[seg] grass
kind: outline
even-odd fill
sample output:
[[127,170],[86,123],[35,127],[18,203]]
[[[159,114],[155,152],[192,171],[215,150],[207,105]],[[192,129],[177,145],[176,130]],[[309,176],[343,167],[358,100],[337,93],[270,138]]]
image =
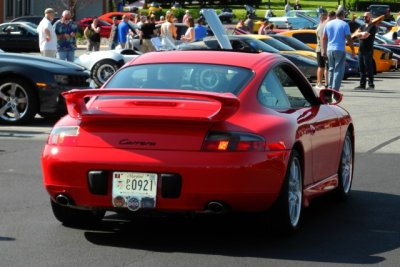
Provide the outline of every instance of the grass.
[[[285,0],[263,0],[261,5],[256,10],[256,15],[259,17],[264,17],[268,5],[270,2],[270,6],[276,16],[284,16],[284,11]],[[338,5],[338,0],[326,0],[322,1],[308,0],[300,0],[300,4],[302,5],[302,9],[309,9],[313,10],[320,6],[322,6],[329,11],[337,9]],[[243,5],[229,5],[235,15],[236,19],[245,18],[246,12]],[[200,9],[199,5],[186,5],[183,9],[189,9],[194,17],[198,17]],[[207,8],[214,8],[218,14],[220,12],[222,7],[227,7],[220,5],[208,5]],[[379,3],[392,3],[396,0],[379,0]],[[290,3],[293,9],[296,0],[290,0]],[[362,15],[363,11],[359,11],[357,12],[351,12],[357,15]],[[347,4],[348,3],[355,0],[345,0]],[[343,0],[339,0],[341,5],[343,4]],[[164,8],[163,10],[164,12],[168,9]],[[364,2],[369,2],[367,1],[361,1]]]
[[[267,4],[270,3],[271,8],[276,16],[284,16],[284,0],[270,0],[270,2],[267,0],[263,0],[262,4],[256,10],[256,15],[259,17],[264,17],[267,8]],[[300,0],[300,4],[302,5],[302,9],[315,9],[323,3],[323,7],[324,7],[328,10],[336,10],[338,4],[338,0],[326,0],[322,1],[306,0]],[[246,12],[243,5],[229,5],[230,9],[231,7],[237,19],[245,18]],[[184,9],[189,9],[194,17],[198,16],[200,9],[199,5],[185,5]],[[216,5],[207,5],[207,8],[214,8],[218,14],[222,8],[227,6],[223,6],[215,4]],[[296,0],[290,0],[292,8]],[[163,7],[164,13],[167,9]]]

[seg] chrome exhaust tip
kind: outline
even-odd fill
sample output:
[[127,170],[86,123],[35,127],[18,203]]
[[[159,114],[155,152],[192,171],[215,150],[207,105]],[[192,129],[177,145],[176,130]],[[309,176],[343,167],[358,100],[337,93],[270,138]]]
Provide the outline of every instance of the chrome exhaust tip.
[[55,198],[56,203],[61,205],[63,206],[67,206],[72,205],[72,202],[69,197],[66,196],[62,194],[58,194]]
[[209,213],[219,214],[224,213],[227,209],[227,208],[223,203],[216,201],[210,201],[207,205],[207,211],[211,212]]

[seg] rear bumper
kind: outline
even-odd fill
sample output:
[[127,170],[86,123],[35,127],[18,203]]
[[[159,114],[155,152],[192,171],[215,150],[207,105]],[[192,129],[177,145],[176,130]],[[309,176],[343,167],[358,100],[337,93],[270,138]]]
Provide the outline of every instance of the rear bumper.
[[[42,164],[45,188],[53,199],[60,193],[71,198],[76,206],[82,208],[100,208],[108,210],[115,210],[112,201],[112,171],[152,172],[158,174],[158,186],[156,200],[156,210],[165,211],[203,211],[208,202],[213,201],[225,202],[233,211],[248,211],[252,212],[265,210],[273,204],[278,196],[283,182],[290,151],[260,152],[238,152],[232,153],[178,151],[174,153],[170,151],[146,151],[120,150],[108,148],[90,148],[56,147],[46,145],[43,151]],[[162,174],[178,174],[181,178],[181,186],[179,196],[163,196],[163,186]],[[94,170],[100,170],[106,172],[105,193],[101,194],[93,194],[89,188],[88,173]]]

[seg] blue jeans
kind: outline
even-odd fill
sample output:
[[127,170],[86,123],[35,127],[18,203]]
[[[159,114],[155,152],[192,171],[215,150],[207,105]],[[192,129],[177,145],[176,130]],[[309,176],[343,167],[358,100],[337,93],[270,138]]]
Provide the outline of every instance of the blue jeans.
[[328,68],[329,75],[328,80],[329,80],[328,84],[328,88],[330,88],[339,91],[344,75],[345,69],[345,65],[346,55],[345,51],[333,50],[335,51],[328,51],[328,62],[329,70]]
[[358,55],[360,74],[360,86],[361,86],[365,87],[367,78],[368,76],[368,85],[373,87],[374,85],[374,74],[373,55],[373,51],[359,51]]
[[75,50],[72,50],[68,51],[58,51],[58,55],[59,59],[63,60],[67,60],[68,61],[73,62],[75,57]]

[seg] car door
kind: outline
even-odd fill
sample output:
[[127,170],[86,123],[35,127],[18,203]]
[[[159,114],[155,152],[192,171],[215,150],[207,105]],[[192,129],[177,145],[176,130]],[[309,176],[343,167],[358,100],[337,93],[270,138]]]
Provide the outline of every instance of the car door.
[[22,26],[17,26],[16,29],[15,33],[12,34],[12,38],[14,43],[14,47],[19,51],[26,52],[34,51],[38,50],[38,36],[35,37],[34,35],[30,33],[27,29]]
[[305,186],[329,177],[337,173],[340,133],[340,123],[337,114],[328,106],[319,104],[319,103],[311,87],[300,72],[288,63],[274,67],[267,75],[264,82],[269,94],[264,97],[263,104],[268,107],[275,109],[283,114],[287,114],[297,125],[297,129],[295,139],[301,142],[304,152],[304,162],[305,166],[304,171],[304,182]]
[[5,51],[9,51],[12,46],[12,45],[10,42],[12,28],[9,24],[5,24],[0,26],[0,48],[4,50]]

